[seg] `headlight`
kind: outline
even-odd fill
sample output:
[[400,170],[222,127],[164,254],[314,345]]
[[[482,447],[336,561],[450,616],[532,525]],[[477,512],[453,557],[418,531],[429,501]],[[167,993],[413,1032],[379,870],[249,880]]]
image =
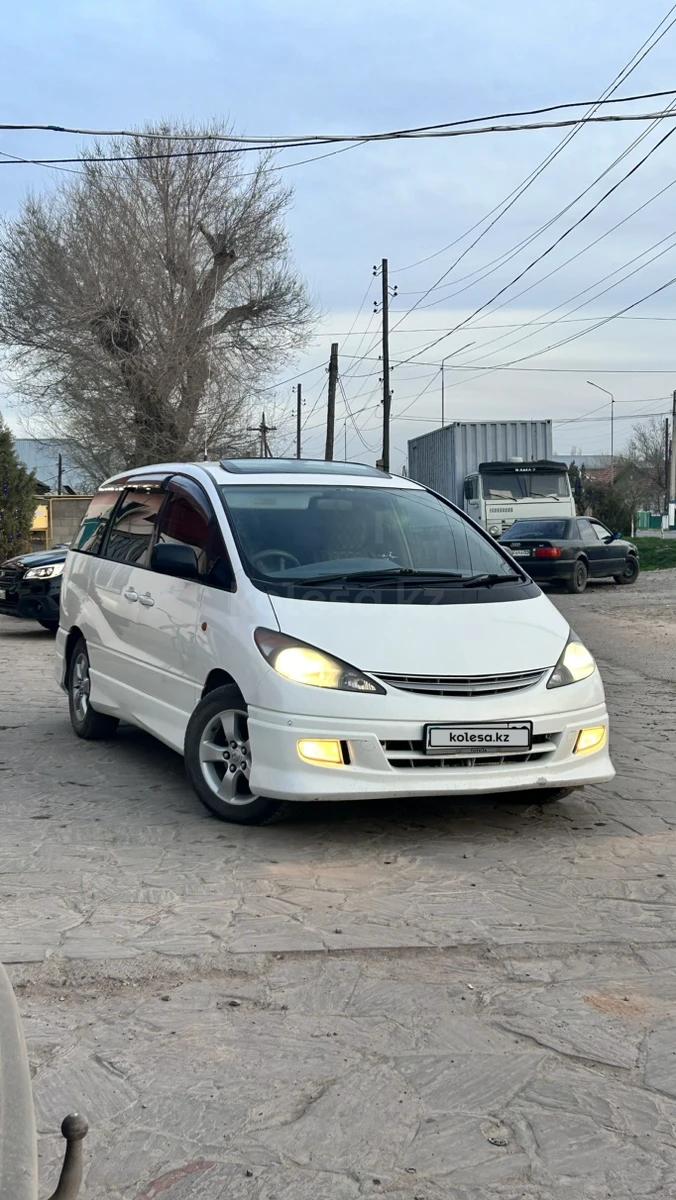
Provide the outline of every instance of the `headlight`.
[[490,526],[488,531],[490,535],[496,538],[500,535],[502,531],[500,526],[493,525]]
[[274,670],[284,678],[293,682],[318,687],[364,693],[386,693],[380,685],[353,667],[313,647],[280,633],[259,627],[254,634],[257,647]]
[[35,567],[27,571],[24,577],[26,579],[44,579],[57,577],[63,573],[64,566],[64,562],[60,562],[40,567]]
[[571,634],[563,652],[547,683],[547,688],[554,688],[566,685],[586,679],[594,673],[596,666],[594,658],[584,645]]

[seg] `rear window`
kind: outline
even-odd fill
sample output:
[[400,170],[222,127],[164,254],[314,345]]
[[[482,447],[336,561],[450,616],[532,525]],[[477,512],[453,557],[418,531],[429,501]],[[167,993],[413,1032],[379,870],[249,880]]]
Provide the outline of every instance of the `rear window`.
[[510,528],[504,536],[505,540],[539,538],[560,540],[568,537],[568,522],[563,520],[518,520]]
[[71,549],[90,554],[97,555],[100,551],[107,528],[110,516],[119,496],[121,488],[117,487],[101,489],[93,498],[86,512],[79,529],[71,545]]

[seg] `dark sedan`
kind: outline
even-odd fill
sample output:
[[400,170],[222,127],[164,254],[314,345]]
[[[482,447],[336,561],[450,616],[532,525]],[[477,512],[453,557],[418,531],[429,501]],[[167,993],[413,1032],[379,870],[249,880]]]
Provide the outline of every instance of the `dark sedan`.
[[613,578],[617,583],[627,585],[636,582],[640,569],[637,545],[623,539],[593,517],[579,517],[575,519],[545,519],[517,520],[499,539],[535,581],[545,583],[563,583],[571,593],[583,593],[589,579]]
[[37,621],[45,628],[53,632],[57,630],[59,622],[60,586],[67,551],[67,547],[55,547],[50,550],[16,556],[0,564],[0,614]]

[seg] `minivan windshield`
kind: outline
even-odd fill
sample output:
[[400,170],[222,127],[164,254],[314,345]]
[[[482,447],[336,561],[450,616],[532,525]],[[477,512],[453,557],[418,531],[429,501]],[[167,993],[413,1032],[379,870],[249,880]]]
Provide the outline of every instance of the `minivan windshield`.
[[454,509],[426,491],[417,489],[343,485],[243,485],[221,485],[220,491],[230,517],[247,572],[257,582],[315,585],[332,582],[361,584],[411,581],[418,584],[426,581],[461,586],[471,579],[481,586],[515,578],[514,569],[494,544]]

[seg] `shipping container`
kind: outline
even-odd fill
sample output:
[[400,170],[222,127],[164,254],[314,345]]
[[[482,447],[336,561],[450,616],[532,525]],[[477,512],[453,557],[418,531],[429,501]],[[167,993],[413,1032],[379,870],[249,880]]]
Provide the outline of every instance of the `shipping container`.
[[480,463],[520,459],[525,462],[551,459],[553,454],[552,437],[552,424],[550,420],[523,420],[519,421],[473,422],[455,422],[410,440],[408,444],[408,473],[412,479],[433,489],[463,508],[463,485],[466,477],[477,471]]

